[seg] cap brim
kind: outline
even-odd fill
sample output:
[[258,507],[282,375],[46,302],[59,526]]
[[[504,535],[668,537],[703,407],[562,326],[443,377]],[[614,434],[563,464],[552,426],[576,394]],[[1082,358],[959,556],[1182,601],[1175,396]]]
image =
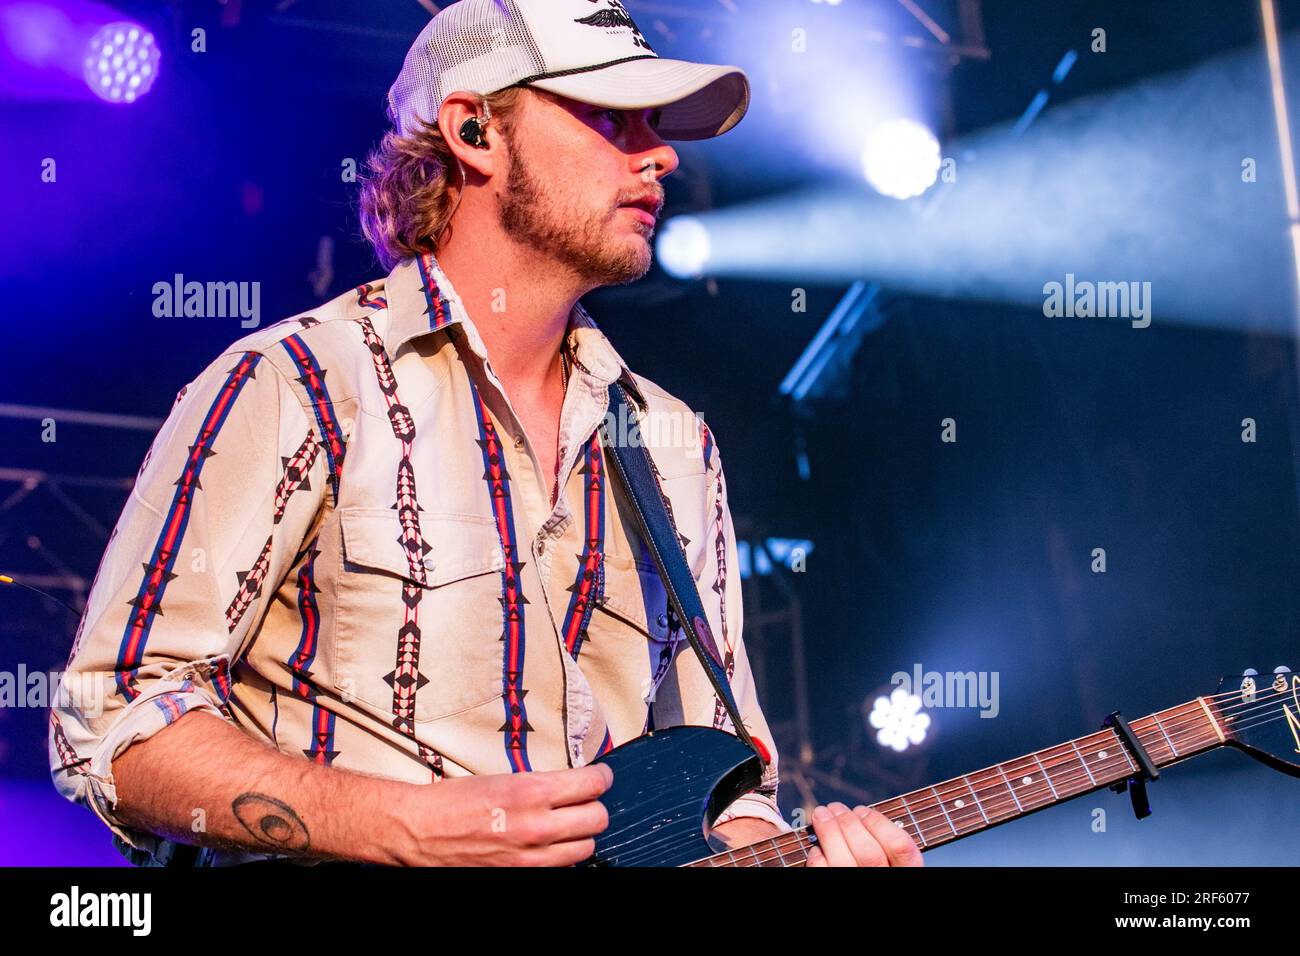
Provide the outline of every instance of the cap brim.
[[721,135],[736,125],[746,113],[750,99],[749,82],[739,67],[703,64],[653,57],[618,62],[598,69],[528,81],[528,85],[593,105],[619,109],[664,108],[657,131],[664,140],[701,140]]

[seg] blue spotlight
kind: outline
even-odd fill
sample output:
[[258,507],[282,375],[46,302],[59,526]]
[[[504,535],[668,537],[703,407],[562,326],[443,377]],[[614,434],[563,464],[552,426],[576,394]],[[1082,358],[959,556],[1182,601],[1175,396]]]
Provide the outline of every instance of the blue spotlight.
[[84,75],[89,88],[104,101],[115,103],[131,103],[148,92],[157,78],[161,55],[154,36],[140,25],[128,22],[114,22],[106,25],[96,32],[87,46],[84,62]]
[[668,220],[659,236],[656,246],[657,257],[665,271],[675,278],[693,278],[701,276],[713,250],[708,230],[698,218],[685,214]]
[[862,156],[864,173],[869,183],[881,194],[902,200],[919,195],[927,190],[936,180],[941,161],[939,144],[933,133],[923,125],[911,119],[901,118],[888,121],[873,128],[867,137]]

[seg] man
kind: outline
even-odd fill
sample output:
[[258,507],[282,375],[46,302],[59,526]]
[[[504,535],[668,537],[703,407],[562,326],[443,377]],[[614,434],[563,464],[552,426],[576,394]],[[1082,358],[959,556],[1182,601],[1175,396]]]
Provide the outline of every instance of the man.
[[[749,87],[741,70],[658,59],[618,0],[461,0],[435,17],[414,44],[388,99],[395,128],[372,156],[362,198],[363,228],[391,273],[325,305],[239,340],[183,390],[147,456],[102,564],[70,659],[70,675],[99,685],[104,707],[76,706],[52,712],[51,770],[62,793],[93,808],[135,862],[226,864],[268,858],[352,860],[386,864],[574,864],[589,857],[609,818],[599,799],[612,777],[594,758],[654,727],[697,723],[734,731],[702,668],[668,618],[666,596],[619,488],[609,479],[598,432],[613,381],[624,382],[645,422],[671,426],[643,431],[749,732],[770,744],[743,646],[736,549],[717,444],[688,407],[628,369],[577,301],[593,287],[639,279],[651,265],[650,239],[677,156],[663,137],[698,139],[726,132],[746,111]],[[816,813],[813,864],[917,863],[920,855],[906,834],[876,812],[833,805]],[[737,847],[788,829],[776,806],[777,762],[771,754],[759,788],[728,806],[711,832],[717,844]]]

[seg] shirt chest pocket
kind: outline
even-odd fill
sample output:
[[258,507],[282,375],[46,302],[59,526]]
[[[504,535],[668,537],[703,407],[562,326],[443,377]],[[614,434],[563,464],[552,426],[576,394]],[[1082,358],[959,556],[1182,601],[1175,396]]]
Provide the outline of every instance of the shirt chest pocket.
[[648,561],[634,560],[624,553],[614,552],[605,555],[603,595],[593,610],[579,660],[582,670],[601,684],[604,713],[617,740],[624,740],[641,735],[647,716],[646,706],[653,701],[680,647],[669,638],[681,638],[680,630],[670,635],[667,594],[659,574]]
[[502,576],[504,556],[494,522],[488,517],[420,512],[417,531],[404,527],[395,509],[345,508],[339,511],[342,542],[334,639],[335,685],[341,696],[388,719],[390,723],[431,721],[499,700],[502,692]]
[[653,564],[645,561],[635,561],[626,555],[611,553],[604,556],[605,569],[601,600],[597,602],[595,610],[616,619],[624,625],[630,625],[644,637],[663,642],[669,638],[667,594],[661,579]]

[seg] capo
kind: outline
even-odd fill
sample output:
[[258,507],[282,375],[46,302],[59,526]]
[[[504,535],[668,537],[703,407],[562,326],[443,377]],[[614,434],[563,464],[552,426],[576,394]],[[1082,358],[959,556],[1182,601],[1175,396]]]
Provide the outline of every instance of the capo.
[[1140,769],[1137,773],[1118,783],[1112,785],[1111,789],[1119,794],[1128,789],[1135,816],[1139,820],[1152,814],[1147,794],[1146,785],[1147,780],[1153,781],[1159,779],[1159,770],[1125,719],[1116,710],[1103,721],[1102,729],[1114,728],[1133,756]]

